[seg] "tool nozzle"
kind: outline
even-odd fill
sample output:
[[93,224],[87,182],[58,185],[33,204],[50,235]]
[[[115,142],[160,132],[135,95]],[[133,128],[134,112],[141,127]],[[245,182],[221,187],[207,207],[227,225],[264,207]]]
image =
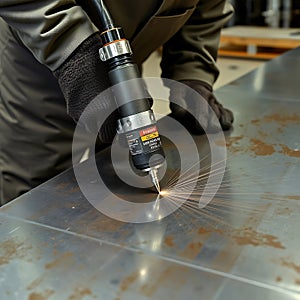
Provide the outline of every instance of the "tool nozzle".
[[149,174],[151,178],[151,180],[155,187],[158,193],[162,192],[161,191],[158,177],[158,169],[156,168],[151,168],[149,172]]

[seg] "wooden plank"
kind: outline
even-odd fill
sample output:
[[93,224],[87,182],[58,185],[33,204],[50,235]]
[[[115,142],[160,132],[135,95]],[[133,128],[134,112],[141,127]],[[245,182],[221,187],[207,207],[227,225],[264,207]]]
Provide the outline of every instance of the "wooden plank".
[[250,38],[254,37],[264,39],[281,39],[296,40],[300,41],[300,28],[273,28],[267,27],[247,26],[234,26],[230,27],[227,27],[222,30],[222,36],[228,36],[241,37]]
[[228,57],[238,57],[245,58],[262,59],[267,60],[272,59],[276,57],[281,54],[275,53],[266,53],[268,52],[262,53],[250,54],[245,51],[236,51],[223,49],[219,49],[219,53],[218,51],[219,56]]
[[[288,50],[293,49],[300,46],[300,28],[274,28],[250,26],[232,26],[234,27],[223,28],[220,41],[219,56],[223,56],[242,57],[264,59],[271,59],[283,53]],[[266,52],[265,47],[269,47]]]
[[223,46],[227,44],[238,45],[253,45],[267,47],[281,48],[292,49],[297,47],[300,46],[300,40],[279,39],[269,38],[246,37],[225,36],[221,36],[221,41],[220,39],[221,46]]

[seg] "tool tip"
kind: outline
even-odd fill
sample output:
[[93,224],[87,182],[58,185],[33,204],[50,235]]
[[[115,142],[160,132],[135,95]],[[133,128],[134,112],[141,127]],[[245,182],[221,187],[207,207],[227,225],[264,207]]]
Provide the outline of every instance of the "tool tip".
[[151,179],[151,180],[155,187],[158,193],[162,192],[161,191],[161,190],[158,177],[157,175],[157,171],[158,172],[156,168],[154,168],[149,171],[149,172]]
[[161,193],[161,190],[160,185],[158,179],[154,184],[154,185],[156,189],[159,194]]

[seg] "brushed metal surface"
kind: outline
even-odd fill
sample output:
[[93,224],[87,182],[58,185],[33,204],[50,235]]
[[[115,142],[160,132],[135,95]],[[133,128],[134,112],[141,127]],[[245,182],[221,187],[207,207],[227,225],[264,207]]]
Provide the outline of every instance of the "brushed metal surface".
[[285,103],[288,101],[300,101],[299,69],[300,53],[300,47],[287,52],[280,56],[266,63],[254,70],[232,82],[223,87],[231,91],[239,91],[252,96],[254,99],[262,97],[272,101],[276,100]]
[[[228,154],[226,171],[222,184],[214,198],[206,207],[199,209],[194,202],[188,201],[179,209],[167,217],[155,222],[140,224],[126,223],[109,218],[94,208],[85,198],[78,187],[72,168],[20,197],[0,209],[0,299],[85,299],[231,299],[300,299],[300,225],[300,137],[299,132],[300,126],[299,79],[300,61],[297,49],[273,61],[240,79],[216,92],[218,99],[235,113],[234,129],[226,134],[226,143]],[[148,189],[131,188],[119,179],[110,162],[110,152],[108,148],[96,157],[100,172],[110,175],[104,178],[112,192],[127,200],[138,202],[155,201],[156,194]],[[204,158],[201,173],[210,164],[209,156],[210,149],[204,136],[194,136],[200,156]],[[168,175],[173,174],[180,165],[175,145],[166,141],[166,155],[171,158],[168,167]],[[99,183],[89,177],[90,161],[81,164],[86,173],[86,180],[92,187]],[[101,197],[109,200],[111,195],[103,191]],[[169,126],[162,119],[159,126]],[[188,160],[190,149],[186,146],[186,155]],[[215,141],[215,147],[226,146]],[[196,187],[201,189],[204,180]],[[256,84],[262,84],[258,90]]]
[[231,278],[221,273],[214,272],[154,256],[141,251],[134,251],[111,245],[101,241],[42,226],[2,215],[0,228],[1,254],[0,264],[1,270],[1,299],[28,299],[33,300],[40,299],[70,299],[171,299],[239,299],[242,290],[243,299],[250,299],[262,297],[270,297],[270,299],[298,299],[295,293],[259,284],[259,282]]

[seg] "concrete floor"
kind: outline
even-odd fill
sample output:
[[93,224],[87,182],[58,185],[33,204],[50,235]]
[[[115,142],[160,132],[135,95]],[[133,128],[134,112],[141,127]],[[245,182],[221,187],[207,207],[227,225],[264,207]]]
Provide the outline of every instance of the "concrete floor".
[[[220,75],[213,89],[217,89],[242,76],[262,65],[265,61],[260,60],[240,59],[226,58],[220,57],[217,62],[220,70]],[[159,52],[154,52],[147,60],[143,65],[143,77],[160,77],[161,71],[159,65],[161,58]],[[166,114],[170,112],[167,102],[161,102],[155,101],[153,108],[154,112],[160,114]]]

